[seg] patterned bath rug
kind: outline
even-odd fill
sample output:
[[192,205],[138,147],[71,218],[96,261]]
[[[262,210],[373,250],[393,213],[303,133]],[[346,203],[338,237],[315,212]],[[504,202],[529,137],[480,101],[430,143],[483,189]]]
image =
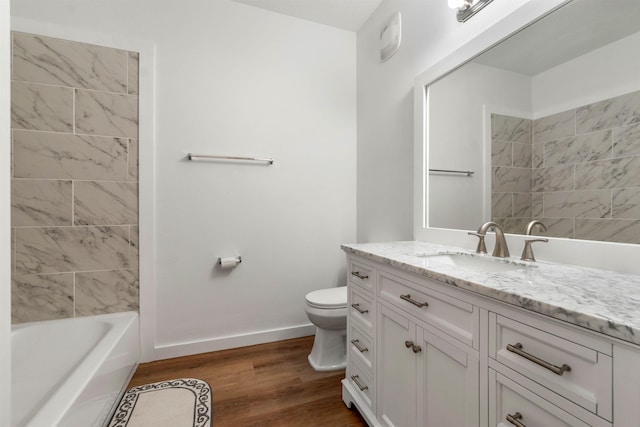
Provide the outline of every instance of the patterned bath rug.
[[212,394],[209,385],[200,379],[182,378],[134,387],[125,393],[118,406],[108,427],[210,427],[212,423]]

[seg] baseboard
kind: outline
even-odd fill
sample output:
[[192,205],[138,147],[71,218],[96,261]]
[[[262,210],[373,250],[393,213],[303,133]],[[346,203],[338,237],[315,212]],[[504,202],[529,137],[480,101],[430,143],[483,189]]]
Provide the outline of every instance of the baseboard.
[[315,334],[315,325],[309,324],[301,325],[285,328],[262,331],[240,335],[220,337],[203,340],[178,343],[157,346],[154,348],[152,358],[143,362],[147,362],[215,351],[241,347],[265,343],[307,336]]

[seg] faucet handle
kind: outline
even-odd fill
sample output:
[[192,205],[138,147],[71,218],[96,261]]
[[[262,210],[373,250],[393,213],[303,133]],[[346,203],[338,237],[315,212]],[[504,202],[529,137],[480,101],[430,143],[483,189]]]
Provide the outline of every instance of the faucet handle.
[[548,239],[544,238],[545,239],[537,239],[525,240],[525,244],[521,258],[522,261],[535,261],[535,259],[532,248],[532,243],[537,242],[548,242]]
[[486,254],[487,252],[484,237],[485,239],[485,234],[477,232],[468,232],[469,235],[471,235],[475,236],[479,238],[479,241],[476,249],[476,253],[482,254]]

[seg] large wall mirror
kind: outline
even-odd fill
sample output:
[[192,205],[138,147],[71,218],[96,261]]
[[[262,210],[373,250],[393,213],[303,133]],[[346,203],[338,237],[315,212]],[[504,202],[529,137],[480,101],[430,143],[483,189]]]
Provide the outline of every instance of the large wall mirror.
[[640,243],[640,48],[640,0],[573,0],[462,65],[434,79],[426,86],[424,140],[425,163],[422,186],[424,190],[424,225],[430,228],[474,230],[485,221],[494,220],[508,233],[523,234],[527,223],[536,218],[547,226],[546,236],[625,243]]

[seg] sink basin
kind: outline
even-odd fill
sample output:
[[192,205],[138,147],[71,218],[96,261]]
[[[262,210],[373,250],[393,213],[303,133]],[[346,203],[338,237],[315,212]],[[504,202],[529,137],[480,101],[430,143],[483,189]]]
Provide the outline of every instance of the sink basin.
[[425,259],[426,263],[425,267],[451,266],[463,270],[481,272],[504,272],[528,268],[528,265],[498,258],[481,257],[476,255],[457,253],[437,253],[435,254],[415,254]]

